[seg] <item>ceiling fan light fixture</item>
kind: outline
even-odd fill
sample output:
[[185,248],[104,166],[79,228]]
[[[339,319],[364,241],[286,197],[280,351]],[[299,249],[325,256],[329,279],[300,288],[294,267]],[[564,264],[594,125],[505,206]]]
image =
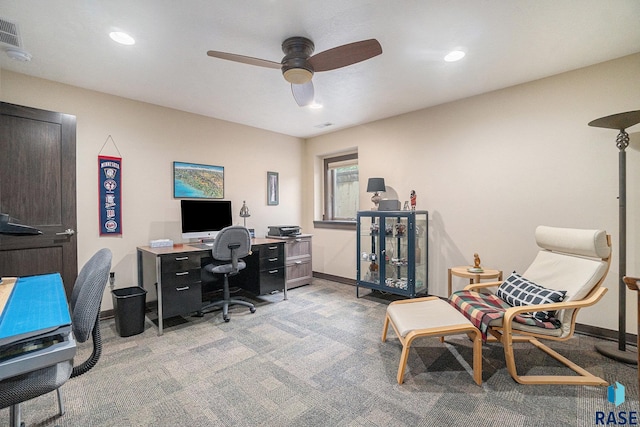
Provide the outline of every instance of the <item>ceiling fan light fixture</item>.
[[443,58],[447,62],[455,62],[461,60],[466,55],[464,51],[459,50],[455,50],[450,52]]
[[134,45],[135,43],[135,39],[128,34],[124,32],[116,31],[114,31],[109,33],[110,38],[114,41],[121,44],[126,45]]
[[291,68],[284,71],[283,75],[286,81],[293,84],[304,84],[310,81],[314,73],[304,68]]

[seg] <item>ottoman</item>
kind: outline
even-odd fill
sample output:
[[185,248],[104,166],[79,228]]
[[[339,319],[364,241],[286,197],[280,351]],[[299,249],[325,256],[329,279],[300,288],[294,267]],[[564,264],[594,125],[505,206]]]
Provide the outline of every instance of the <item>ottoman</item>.
[[398,384],[402,384],[410,347],[414,339],[421,337],[439,336],[442,342],[445,335],[467,334],[473,342],[473,379],[480,386],[482,382],[482,340],[480,331],[463,315],[446,301],[436,297],[426,297],[395,301],[389,304],[386,313],[382,336],[382,342],[386,341],[386,337],[389,324],[391,325],[403,346],[397,376]]

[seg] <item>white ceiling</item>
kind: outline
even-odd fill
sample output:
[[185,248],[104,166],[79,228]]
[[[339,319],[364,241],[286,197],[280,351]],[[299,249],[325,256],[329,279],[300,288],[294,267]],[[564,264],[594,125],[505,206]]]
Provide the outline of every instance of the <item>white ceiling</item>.
[[[0,0],[0,18],[18,23],[24,48],[33,56],[30,62],[17,62],[0,53],[0,67],[12,71],[290,135],[308,137],[452,101],[640,52],[640,0],[211,0]],[[351,66],[313,75],[316,97],[325,107],[320,110],[298,107],[280,71],[207,57],[207,50],[225,51],[279,62],[282,58],[281,42],[289,36],[304,36],[315,42],[316,53],[354,41],[375,38],[382,44],[383,55]],[[138,41],[134,46],[117,45],[107,35],[112,30],[126,31]],[[452,49],[463,49],[468,55],[457,63],[444,63],[443,56]],[[317,127],[328,122],[330,127]]]

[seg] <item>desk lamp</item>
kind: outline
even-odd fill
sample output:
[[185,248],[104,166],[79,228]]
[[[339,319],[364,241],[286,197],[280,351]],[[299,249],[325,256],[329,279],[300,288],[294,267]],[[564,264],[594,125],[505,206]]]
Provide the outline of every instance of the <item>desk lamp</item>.
[[616,145],[619,150],[619,262],[619,319],[618,344],[617,348],[603,344],[596,345],[596,350],[607,357],[626,363],[637,364],[636,352],[626,349],[626,287],[623,279],[626,274],[626,155],[625,150],[629,144],[629,136],[625,129],[634,125],[640,123],[640,110],[636,110],[604,117],[588,122],[589,126],[620,130],[616,140]]
[[242,217],[244,222],[244,226],[246,229],[246,218],[251,216],[249,212],[249,210],[246,204],[246,201],[243,201],[243,204],[240,210],[240,217]]
[[379,192],[384,192],[386,189],[384,178],[369,178],[368,181],[367,189],[366,191],[370,193],[374,193],[371,199],[375,206],[372,210],[378,210],[379,201],[383,199],[379,194]]

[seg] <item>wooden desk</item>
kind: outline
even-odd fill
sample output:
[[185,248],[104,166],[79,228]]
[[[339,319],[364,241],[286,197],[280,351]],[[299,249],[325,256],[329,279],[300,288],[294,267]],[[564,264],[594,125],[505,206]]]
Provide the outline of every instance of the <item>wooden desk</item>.
[[452,292],[452,276],[470,279],[470,284],[478,283],[482,280],[487,279],[496,279],[502,282],[503,278],[503,274],[501,270],[488,269],[484,269],[483,273],[469,272],[468,269],[473,267],[469,265],[470,266],[463,266],[453,267],[448,269],[448,295],[450,296]]
[[61,276],[56,273],[36,276],[22,277],[17,279],[5,278],[1,286],[13,287],[0,315],[0,380],[36,370],[72,359],[76,352],[76,342],[71,331],[71,319]]
[[[163,319],[176,316],[186,315],[200,310],[202,306],[202,293],[201,272],[202,266],[210,262],[212,247],[201,244],[184,244],[171,247],[156,247],[143,246],[137,248],[138,274],[138,285],[147,289],[154,287],[157,295],[158,335],[163,334]],[[252,254],[244,259],[248,266],[238,274],[230,278],[230,285],[240,287],[256,295],[264,294],[276,290],[284,289],[284,298],[287,299],[286,290],[284,256],[284,241],[266,238],[253,238],[252,243]]]
[[2,278],[2,283],[0,283],[0,314],[2,313],[7,302],[10,296],[14,286],[17,279],[15,278],[10,278],[4,277],[6,278]]

